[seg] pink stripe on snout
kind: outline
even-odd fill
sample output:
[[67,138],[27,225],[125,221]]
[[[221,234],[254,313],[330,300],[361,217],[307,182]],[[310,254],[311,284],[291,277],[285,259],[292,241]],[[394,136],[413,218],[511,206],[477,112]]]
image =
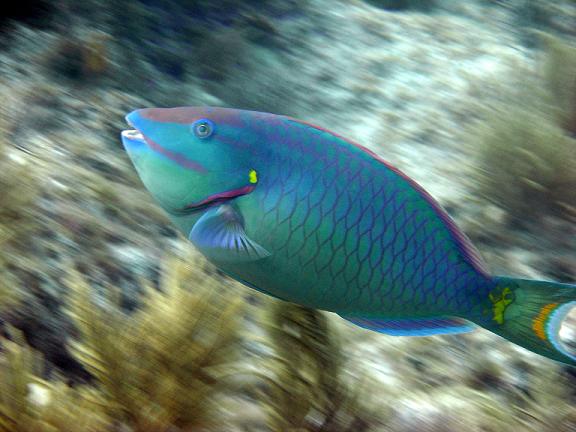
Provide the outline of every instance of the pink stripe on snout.
[[216,125],[221,124],[225,124],[229,126],[242,127],[242,123],[240,117],[240,110],[227,108],[211,107],[177,107],[175,108],[146,108],[138,110],[138,114],[143,118],[154,121],[164,123],[191,124],[198,119],[207,118],[213,121]]
[[146,142],[151,149],[165,156],[171,160],[184,168],[193,170],[200,173],[205,174],[208,170],[204,166],[197,162],[187,158],[185,155],[166,149],[159,144],[152,140],[144,136]]

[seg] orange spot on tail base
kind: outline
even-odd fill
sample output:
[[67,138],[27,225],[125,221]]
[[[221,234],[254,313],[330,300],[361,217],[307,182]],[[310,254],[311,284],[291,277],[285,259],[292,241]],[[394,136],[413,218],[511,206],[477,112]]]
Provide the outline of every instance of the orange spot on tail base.
[[550,314],[560,303],[553,303],[545,306],[541,309],[537,317],[534,319],[532,328],[538,337],[544,341],[548,340],[546,334],[545,327],[546,321]]

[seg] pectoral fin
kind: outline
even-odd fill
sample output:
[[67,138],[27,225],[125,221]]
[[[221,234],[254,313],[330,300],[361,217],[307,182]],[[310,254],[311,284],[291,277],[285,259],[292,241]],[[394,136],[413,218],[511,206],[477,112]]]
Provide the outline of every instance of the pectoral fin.
[[189,240],[208,258],[220,262],[248,262],[262,259],[271,255],[267,250],[248,237],[245,231],[243,217],[231,205],[221,205],[206,212],[195,224],[189,234]]

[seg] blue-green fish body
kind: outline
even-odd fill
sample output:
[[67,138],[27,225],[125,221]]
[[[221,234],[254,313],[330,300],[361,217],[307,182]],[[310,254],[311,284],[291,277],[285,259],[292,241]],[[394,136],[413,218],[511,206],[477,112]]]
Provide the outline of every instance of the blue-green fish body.
[[481,326],[527,348],[556,360],[575,364],[575,358],[562,347],[558,339],[558,330],[562,320],[576,299],[576,289],[570,285],[491,276],[471,243],[434,199],[410,178],[366,149],[327,130],[284,116],[229,109],[184,107],[169,109],[144,109],[133,112],[126,119],[138,130],[123,132],[124,144],[145,185],[180,229],[205,256],[226,273],[249,286],[278,298],[336,313],[360,326],[395,335],[424,335],[466,332]]

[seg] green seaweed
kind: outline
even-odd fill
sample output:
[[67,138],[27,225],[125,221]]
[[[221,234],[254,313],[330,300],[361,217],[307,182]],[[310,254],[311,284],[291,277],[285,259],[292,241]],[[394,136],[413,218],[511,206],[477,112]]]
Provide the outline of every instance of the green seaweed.
[[475,133],[478,146],[479,191],[485,198],[506,210],[515,223],[537,222],[547,215],[556,215],[569,220],[576,218],[576,139],[574,135],[576,127],[576,49],[566,45],[552,36],[542,35],[547,48],[540,66],[542,70],[542,81],[525,81],[517,94],[510,94],[508,102],[502,102],[498,108],[489,114],[486,121]]
[[[111,287],[105,298],[96,298],[94,291],[79,273],[71,270],[66,282],[70,291],[68,311],[80,331],[81,340],[74,343],[74,353],[96,378],[94,385],[69,386],[58,375],[52,382],[41,378],[44,360],[26,344],[19,332],[9,329],[11,340],[2,339],[3,350],[0,356],[0,432],[104,432],[114,430],[140,432],[220,430],[216,396],[229,385],[228,375],[233,374],[238,335],[237,326],[242,304],[240,296],[233,295],[225,288],[215,286],[215,279],[206,276],[197,255],[186,254],[185,258],[173,257],[165,260],[160,292],[149,288],[143,306],[131,316],[118,309],[118,292]],[[185,261],[195,261],[201,266],[192,266]]]
[[74,294],[71,299],[70,312],[81,333],[81,342],[74,344],[74,354],[96,378],[104,400],[104,410],[112,418],[126,425],[134,432],[181,430],[194,430],[214,425],[218,420],[215,397],[227,384],[225,377],[231,373],[236,345],[238,318],[240,314],[241,298],[216,285],[214,280],[181,259],[173,258],[166,262],[161,283],[161,292],[148,288],[143,306],[129,316],[119,310],[117,294],[111,291],[107,301],[98,305],[92,297],[90,287],[77,272],[70,275],[69,286]]
[[487,198],[508,211],[511,216],[519,223],[535,221],[548,214],[557,214],[570,218],[576,217],[576,159],[575,155],[576,141],[566,135],[562,129],[538,113],[534,113],[520,108],[510,108],[511,111],[495,114],[489,119],[481,135],[480,176],[479,190]]
[[267,381],[269,385],[263,402],[267,412],[269,426],[274,432],[297,431],[354,431],[359,432],[369,430],[371,414],[360,401],[362,386],[358,384],[352,386],[347,383],[345,376],[344,359],[340,344],[339,337],[329,325],[327,317],[322,312],[282,301],[271,301],[265,321],[272,346],[276,354],[268,366],[273,375]]
[[545,59],[542,66],[545,85],[551,97],[551,102],[558,107],[558,120],[561,127],[574,136],[576,136],[576,47],[572,46],[553,36],[545,33],[539,33],[542,42],[545,50]]
[[69,36],[60,40],[58,44],[48,50],[43,60],[47,70],[55,78],[65,78],[73,82],[85,84],[93,84],[106,75],[111,65],[109,59],[109,41],[110,37],[107,33],[93,32],[83,37]]
[[[9,138],[10,134],[10,121],[4,113],[0,113],[0,200],[2,204],[0,211],[0,308],[5,308],[12,305],[21,296],[16,287],[16,282],[9,268],[22,266],[26,252],[29,247],[30,240],[38,230],[39,225],[31,209],[39,193],[38,179],[34,170],[23,159],[18,159],[17,150],[12,146]],[[4,100],[7,106],[15,101],[8,97]]]
[[48,382],[40,377],[43,361],[42,357],[23,342],[23,337],[13,329],[9,329],[13,341],[2,339],[3,354],[0,360],[0,432],[102,432],[109,430],[110,422],[102,412],[100,399],[93,389],[83,387],[74,389],[61,382]]

